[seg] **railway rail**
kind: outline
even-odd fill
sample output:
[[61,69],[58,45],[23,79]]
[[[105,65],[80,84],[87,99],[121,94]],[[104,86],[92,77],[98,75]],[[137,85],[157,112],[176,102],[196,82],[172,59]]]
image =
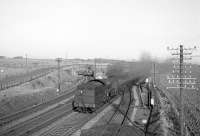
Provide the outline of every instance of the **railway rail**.
[[[101,126],[101,131],[98,131],[99,135],[104,135],[104,132],[107,132],[107,128],[108,130],[110,126],[112,126],[113,121],[116,125],[116,120],[117,122],[116,129],[112,130],[113,131],[109,133],[111,134],[111,133],[116,136],[119,135],[124,132],[124,126],[125,126],[126,128],[127,124],[132,124],[134,129],[135,134],[137,134],[141,136],[142,132],[144,135],[144,130],[137,124],[132,121],[129,116],[130,111],[131,107],[131,105],[134,101],[132,93],[132,87],[133,85],[140,86],[138,85],[142,84],[143,80],[140,79],[142,78],[136,78],[138,79],[131,80],[122,84],[121,83],[120,89],[121,95],[121,100],[119,104],[116,104],[112,105],[113,109],[113,113],[111,113],[107,119],[106,119],[104,123],[99,123],[101,124],[105,124]],[[122,130],[123,132],[121,132]]]
[[38,116],[32,118],[26,121],[11,127],[5,130],[0,132],[0,136],[26,136],[31,134],[49,125],[62,117],[67,115],[68,114],[72,113],[71,106],[71,101],[68,101],[68,102],[61,104],[60,104],[54,108],[46,112],[41,114]]
[[[100,113],[104,108],[111,104],[112,103],[107,103],[107,104],[102,107],[102,108],[91,114],[74,113],[74,119],[70,114],[70,118],[68,118],[65,120],[62,121],[64,122],[51,128],[46,131],[39,134],[36,136],[56,136],[54,135],[61,136],[70,136],[74,134],[79,130],[89,121],[94,117]],[[119,108],[123,108],[118,106],[124,103],[123,102],[122,100],[119,105],[118,103],[115,108],[117,109],[118,108],[120,114],[117,114],[110,117],[112,118],[105,121],[107,122],[105,122],[107,125],[108,126],[110,122],[114,119],[116,119],[120,118],[120,125],[121,127],[131,121],[128,115],[130,109],[130,105],[133,101],[132,96],[131,94],[130,100],[125,98],[123,99],[127,101],[125,107],[123,106],[124,107],[123,110]],[[132,86],[126,85],[124,85],[121,89],[124,91],[130,87]],[[133,126],[134,125],[141,130],[143,128],[139,128],[139,126],[132,122]],[[152,120],[156,118],[152,117],[150,118],[151,122]],[[155,115],[153,111],[153,116]],[[150,132],[146,132],[149,134],[150,134]],[[127,93],[126,98],[128,94],[129,93]],[[122,97],[123,93],[120,97]],[[106,125],[105,128],[103,129],[106,129]],[[114,114],[116,113],[115,111]],[[144,129],[143,132],[144,134]],[[113,99],[112,101],[114,101]],[[118,131],[120,131],[119,129]]]
[[67,92],[53,99],[37,105],[32,106],[18,112],[5,116],[1,118],[0,119],[0,127],[1,127],[9,123],[24,117],[34,113],[43,109],[54,104],[61,102],[61,101],[66,99],[67,98],[68,98],[74,94],[74,91],[76,87],[77,86],[73,87],[66,91]]
[[[51,124],[55,122],[61,118],[70,114],[74,112],[71,111],[71,100],[67,102],[59,105],[54,108],[53,109],[39,115],[14,126],[11,127],[3,131],[0,131],[0,136],[28,136],[33,134],[39,130],[41,130]],[[52,128],[47,131],[40,134],[40,136],[53,136],[57,135],[62,136],[69,136],[71,135],[78,130],[85,124],[99,113],[109,105],[112,103],[106,103],[102,108],[98,109],[95,113],[91,114],[85,114],[75,113],[75,118],[69,122],[65,122],[60,126],[56,126]],[[124,116],[122,119],[120,126],[122,127],[125,123],[126,120],[127,122],[128,115],[128,111],[129,113],[131,103],[133,102],[132,96],[130,93],[130,99],[131,100],[127,99],[127,106],[125,106],[125,110],[121,111]],[[126,90],[131,88],[132,84],[127,83],[122,87],[123,89],[121,90]],[[110,102],[112,102],[116,99],[114,99]],[[32,114],[35,111],[31,111]],[[121,129],[117,130],[120,131],[120,130]],[[122,101],[121,104],[123,103]],[[81,116],[76,116],[79,115]],[[6,122],[5,120],[4,123]]]
[[[69,121],[65,121],[61,124],[54,127],[45,132],[42,133],[38,136],[70,136],[74,134],[76,132],[82,127],[89,121],[96,116],[102,111],[109,105],[111,104],[109,103],[106,104],[102,107],[93,113],[91,114],[86,114],[74,112],[74,118],[66,119]],[[111,100],[111,103],[117,99],[118,98]]]
[[[83,115],[82,117],[78,116],[69,123],[66,123],[62,125],[66,127],[54,128],[53,128],[50,130],[41,134],[40,136],[52,136],[56,135],[63,136],[69,136],[71,135],[79,129],[90,120],[91,120],[92,116],[93,117],[97,115],[90,116],[87,116]],[[78,114],[77,112],[76,114]]]
[[[56,121],[62,117],[72,112],[71,107],[71,101],[70,97],[72,97],[76,88],[76,85],[70,89],[66,91],[67,92],[63,94],[54,99],[48,101],[28,108],[23,110],[16,113],[11,114],[2,118],[0,118],[0,126],[1,124],[0,131],[0,136],[19,136],[30,135],[30,134],[43,128]],[[22,119],[25,117],[30,116],[28,115],[32,115],[24,120],[17,122],[17,120]],[[42,111],[37,115],[33,114],[40,111]],[[55,106],[52,107],[52,105],[57,105]],[[53,108],[48,108],[46,107],[51,107],[50,106]],[[77,83],[78,84],[81,82]]]

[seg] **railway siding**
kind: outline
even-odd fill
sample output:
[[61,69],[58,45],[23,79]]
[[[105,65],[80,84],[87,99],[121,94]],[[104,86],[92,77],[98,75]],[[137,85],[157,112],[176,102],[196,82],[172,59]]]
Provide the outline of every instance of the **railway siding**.
[[[147,121],[146,125],[144,122],[143,125],[141,127],[143,128],[144,132],[144,134],[148,136],[157,135],[161,136],[164,135],[163,129],[161,123],[162,125],[162,121],[160,111],[161,111],[160,100],[157,94],[157,92],[154,87],[153,87],[151,83],[147,83],[149,84],[144,85],[141,87],[139,87],[140,91],[136,91],[138,92],[138,98],[142,98],[142,102],[140,99],[140,103],[141,103],[138,110],[137,109],[136,117],[138,121],[138,123],[142,124],[142,120],[146,120]],[[154,105],[152,106],[149,105],[150,99],[148,103],[148,96],[149,98],[148,93],[151,92],[152,96],[152,97],[154,100]],[[142,95],[142,97],[139,97],[139,95]],[[144,95],[145,93],[146,95],[146,96]]]

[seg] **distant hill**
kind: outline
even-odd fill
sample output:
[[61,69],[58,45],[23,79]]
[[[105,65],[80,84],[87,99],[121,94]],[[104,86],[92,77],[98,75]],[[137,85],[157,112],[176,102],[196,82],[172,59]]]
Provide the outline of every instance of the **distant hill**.
[[13,59],[23,59],[23,56],[15,56],[17,57],[13,57]]
[[8,57],[5,56],[0,56],[0,59],[4,59]]

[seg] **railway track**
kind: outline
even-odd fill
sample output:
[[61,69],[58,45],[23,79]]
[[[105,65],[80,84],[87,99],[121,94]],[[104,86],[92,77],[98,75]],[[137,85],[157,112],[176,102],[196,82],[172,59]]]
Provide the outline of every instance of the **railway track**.
[[[116,129],[111,132],[113,134],[117,136],[117,135],[121,135],[121,133],[124,133],[120,131],[123,130],[124,132],[124,129],[121,129],[125,127],[124,126],[132,125],[131,126],[136,129],[135,133],[144,133],[144,131],[141,127],[131,120],[130,115],[132,106],[131,106],[134,102],[134,100],[132,90],[132,86],[134,85],[138,87],[136,88],[137,90],[144,80],[144,78],[140,79],[133,80],[124,84],[123,85],[123,92],[121,95],[122,98],[119,104],[115,105],[113,105],[114,110],[113,113],[111,113],[110,117],[105,121],[105,125],[102,125],[102,131],[101,135],[104,135],[105,130],[108,130],[109,126],[113,124],[119,124],[117,125],[116,125]],[[137,92],[138,94],[138,91]]]
[[68,91],[69,92],[64,94],[60,96],[59,96],[56,98],[52,100],[50,100],[46,102],[30,107],[27,108],[21,111],[8,115],[4,117],[0,118],[0,125],[1,127],[9,123],[17,120],[24,117],[34,113],[43,109],[49,106],[59,102],[73,95],[75,87],[72,88]]
[[91,120],[92,116],[93,117],[97,115],[90,116],[85,115],[81,116],[78,116],[72,120],[70,122],[62,125],[66,127],[62,127],[55,129],[55,127],[52,131],[51,129],[50,132],[46,132],[40,135],[41,136],[56,136],[54,135],[59,136],[69,136],[71,135],[79,129],[90,120]]
[[0,132],[0,136],[27,136],[47,126],[56,121],[62,117],[67,115],[68,114],[72,113],[71,106],[71,101],[67,101],[66,103],[60,104],[54,108],[37,116],[25,121],[21,123],[11,127],[5,130]]
[[[66,119],[67,120],[63,120],[63,121],[60,125],[56,125],[56,126],[51,128],[45,132],[39,134],[39,136],[71,136],[73,135],[89,121],[96,116],[101,112],[108,106],[109,106],[109,103],[106,104],[95,112],[91,114],[76,113],[76,111],[71,117]],[[111,103],[117,99],[118,98],[111,100]]]
[[62,117],[72,112],[71,107],[71,98],[74,94],[74,91],[76,87],[76,84],[75,86],[68,90],[67,89],[67,93],[61,95],[54,99],[38,105],[30,107],[26,109],[10,115],[4,117],[0,119],[0,125],[1,123],[0,132],[0,136],[24,136],[29,135],[47,126],[56,121]]
[[[18,124],[9,128],[5,130],[0,132],[0,136],[27,136],[32,134],[44,128],[53,123],[59,119],[63,117],[72,113],[71,108],[71,101],[66,102],[68,103],[62,104],[61,104],[50,110],[37,116]],[[53,136],[57,135],[62,136],[66,136],[71,135],[78,130],[85,124],[94,117],[106,107],[110,104],[106,104],[100,109],[95,112],[97,113],[89,114],[85,114],[81,116],[75,116],[77,117],[73,120],[72,120],[67,124],[64,122],[60,127],[56,126],[56,127],[51,129],[48,131],[41,134],[41,136]]]
[[[100,124],[104,124],[105,123],[105,125],[103,125],[102,132],[102,136],[105,129],[106,131],[108,127],[111,122],[114,122],[119,124],[115,131],[117,136],[120,131],[120,127],[121,128],[128,123],[129,123],[130,119],[128,116],[128,114],[130,110],[130,106],[133,101],[131,93],[129,94],[127,89],[131,89],[132,87],[132,83],[134,82],[129,82],[125,85],[124,83],[122,89],[125,93],[121,95],[121,101],[115,106],[112,108],[117,109],[113,111],[113,116],[112,113],[108,116],[111,116],[105,119],[104,117],[105,122],[103,122],[102,121],[103,119],[101,118]],[[76,136],[81,133],[77,133],[77,130],[79,130],[85,123],[89,121],[91,117],[90,117],[88,121],[87,115],[81,119],[79,119],[73,120],[76,122],[70,121],[73,123],[71,124],[66,124],[62,126],[67,126],[66,130],[62,129],[58,129],[58,130],[54,132],[56,133],[52,132],[48,132],[48,134],[39,135],[42,136],[72,136]],[[141,130],[139,127],[140,130],[137,130],[141,132]],[[138,126],[134,124],[132,124],[135,126]],[[59,132],[61,132],[62,131],[61,135]],[[94,116],[96,116],[95,114]],[[74,133],[75,131],[76,133]],[[98,115],[98,112],[97,113]],[[77,121],[78,120],[80,121]]]

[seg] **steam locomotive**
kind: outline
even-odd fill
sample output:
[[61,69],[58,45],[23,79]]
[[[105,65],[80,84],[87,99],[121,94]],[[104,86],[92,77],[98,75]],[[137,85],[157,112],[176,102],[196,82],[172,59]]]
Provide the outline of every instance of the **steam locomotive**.
[[77,86],[77,90],[75,91],[75,95],[72,102],[72,107],[73,111],[85,113],[91,113],[93,112],[102,106],[109,101],[118,94],[118,88],[117,90],[118,84],[116,81],[112,81],[107,79],[93,79],[88,81],[87,82]]

